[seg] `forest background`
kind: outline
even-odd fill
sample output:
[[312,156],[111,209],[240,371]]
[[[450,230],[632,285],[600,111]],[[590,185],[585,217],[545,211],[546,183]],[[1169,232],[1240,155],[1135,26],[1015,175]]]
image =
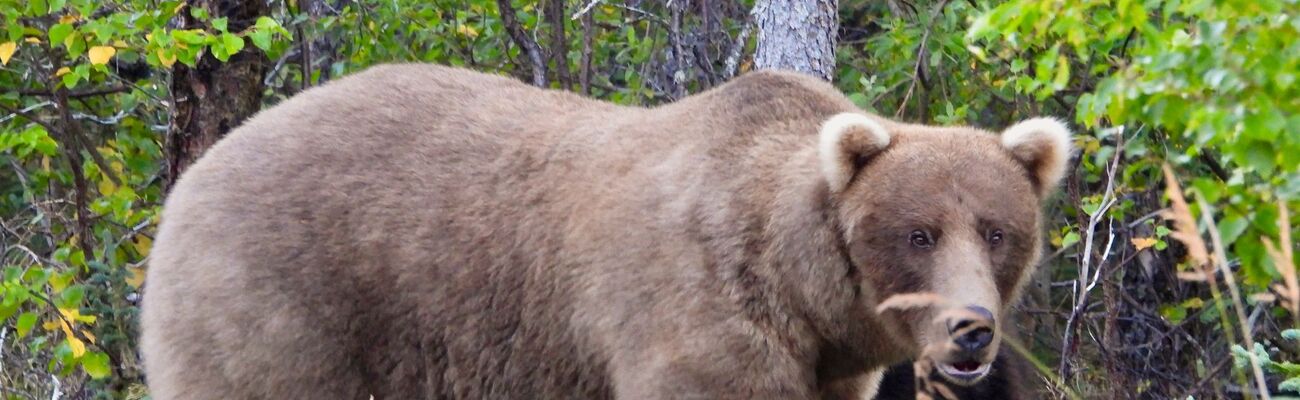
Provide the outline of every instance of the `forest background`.
[[999,129],[1028,116],[1059,116],[1075,127],[1078,152],[1065,186],[1046,211],[1049,247],[1025,302],[1016,308],[1023,348],[1041,374],[1030,384],[1045,398],[1294,398],[1300,386],[1300,294],[1295,257],[1300,186],[1300,7],[1295,0],[671,0],[0,0],[0,357],[0,399],[146,398],[137,346],[140,291],[162,200],[172,182],[202,151],[250,115],[302,91],[381,62],[415,61],[454,65],[513,76],[525,82],[625,104],[654,106],[709,89],[759,67],[795,69],[831,80],[862,108],[911,122]]

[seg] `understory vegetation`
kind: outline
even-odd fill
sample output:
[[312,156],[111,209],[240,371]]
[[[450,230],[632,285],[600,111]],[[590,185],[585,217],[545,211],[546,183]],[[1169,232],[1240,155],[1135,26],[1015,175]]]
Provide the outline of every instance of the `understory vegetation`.
[[[997,130],[1030,116],[1058,116],[1075,128],[1077,156],[1065,185],[1046,211],[1047,245],[1041,267],[1018,311],[1018,340],[1042,376],[1031,384],[1046,398],[1279,398],[1300,396],[1300,295],[1295,252],[1300,220],[1300,5],[1294,0],[890,0],[841,0],[836,85],[863,108],[887,117],[938,125],[970,125]],[[754,0],[701,1],[273,0],[248,16],[210,8],[208,2],[168,0],[0,0],[0,330],[0,399],[147,398],[137,349],[139,298],[161,203],[196,129],[186,108],[221,85],[209,72],[228,64],[255,76],[254,105],[265,108],[309,88],[379,63],[409,61],[455,65],[513,76],[523,81],[631,105],[656,105],[698,93],[752,69],[757,28],[748,16]]]

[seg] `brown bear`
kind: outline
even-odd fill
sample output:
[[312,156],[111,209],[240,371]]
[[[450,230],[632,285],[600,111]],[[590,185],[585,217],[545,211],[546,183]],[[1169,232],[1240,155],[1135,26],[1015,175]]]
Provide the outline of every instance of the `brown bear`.
[[[440,66],[391,64],[317,87],[260,113],[215,145],[183,175],[167,199],[147,278],[142,320],[142,351],[148,383],[155,399],[407,399],[440,398],[808,399],[834,395],[866,373],[924,353],[937,360],[949,378],[972,383],[983,376],[997,351],[996,319],[1016,297],[1039,253],[1041,203],[1062,175],[1070,152],[1067,128],[1049,118],[1024,121],[997,135],[971,128],[909,125],[866,114],[830,85],[811,77],[781,72],[754,72],[709,91],[655,108],[625,107],[529,86],[507,78]],[[950,305],[875,310],[885,298],[922,293],[944,296]],[[954,308],[968,317],[935,319]]]

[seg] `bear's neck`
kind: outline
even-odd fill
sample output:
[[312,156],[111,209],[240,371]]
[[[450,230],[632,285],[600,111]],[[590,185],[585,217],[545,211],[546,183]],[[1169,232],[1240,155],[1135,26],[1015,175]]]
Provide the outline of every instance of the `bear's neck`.
[[736,300],[745,302],[747,314],[759,324],[772,324],[770,332],[787,337],[780,338],[809,368],[817,371],[818,381],[854,375],[902,360],[903,354],[895,350],[876,316],[862,299],[868,289],[862,287],[861,274],[848,260],[843,238],[831,207],[830,197],[820,171],[815,136],[783,132],[750,138],[744,150],[731,152],[733,160],[716,160],[734,167],[717,177],[725,183],[719,187],[734,199],[718,210],[735,216],[728,225],[738,230],[721,236],[736,238],[738,261],[723,268],[722,280],[735,294]]

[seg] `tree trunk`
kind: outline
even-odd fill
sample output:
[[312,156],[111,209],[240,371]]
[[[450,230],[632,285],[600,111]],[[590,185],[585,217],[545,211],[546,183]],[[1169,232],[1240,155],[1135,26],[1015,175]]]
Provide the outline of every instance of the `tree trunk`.
[[[167,168],[164,174],[164,188],[169,190],[181,173],[219,139],[261,108],[261,99],[264,88],[263,79],[269,65],[265,54],[250,44],[223,63],[208,54],[203,55],[193,68],[179,63],[175,65],[171,85],[174,107],[172,122],[165,140],[164,154]],[[270,10],[268,3],[262,0],[188,0],[188,8],[203,8],[213,18],[228,17],[228,31],[233,32],[241,31],[255,24],[258,17],[268,15]],[[203,22],[195,20],[187,10],[179,14],[181,29],[207,29]]]
[[565,31],[568,15],[566,15],[565,0],[551,0],[546,2],[545,15],[551,30],[551,57],[556,73],[556,80],[564,90],[572,90],[572,80],[569,69],[568,58],[568,41]]
[[796,71],[816,76],[828,81],[832,79],[835,67],[835,50],[838,27],[837,0],[758,0],[751,13],[758,28],[757,46],[754,58],[756,67],[760,69],[780,69]]

